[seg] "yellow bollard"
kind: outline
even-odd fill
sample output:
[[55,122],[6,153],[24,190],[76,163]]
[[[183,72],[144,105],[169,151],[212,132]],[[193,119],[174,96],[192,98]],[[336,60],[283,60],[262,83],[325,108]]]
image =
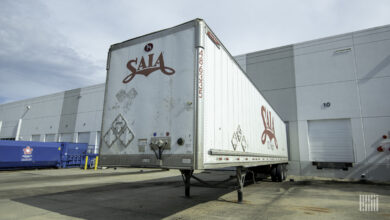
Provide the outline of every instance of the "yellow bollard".
[[95,165],[94,170],[97,170],[98,162],[99,156],[96,156],[95,161]]
[[88,160],[88,156],[86,156],[85,161],[84,171],[85,170],[87,170]]

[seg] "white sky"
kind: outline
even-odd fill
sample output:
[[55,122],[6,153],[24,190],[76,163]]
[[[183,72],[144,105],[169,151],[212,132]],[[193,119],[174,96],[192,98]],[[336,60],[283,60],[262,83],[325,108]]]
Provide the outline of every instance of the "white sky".
[[177,25],[196,18],[203,18],[233,55],[246,53],[363,29],[390,24],[390,1],[386,0],[271,0],[267,1],[231,0],[117,0],[106,1],[100,0],[40,0],[30,1],[0,0],[0,103],[9,102],[101,83],[105,81],[105,65],[108,48],[112,44],[162,29]]

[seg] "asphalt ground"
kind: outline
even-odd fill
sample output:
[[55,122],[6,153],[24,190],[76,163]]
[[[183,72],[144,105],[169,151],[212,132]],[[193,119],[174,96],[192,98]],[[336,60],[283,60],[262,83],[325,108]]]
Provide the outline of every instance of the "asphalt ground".
[[[184,197],[184,186],[178,170],[168,170],[123,168],[85,171],[76,169],[56,169],[5,171],[0,171],[0,219],[176,219],[350,219],[390,219],[390,184],[382,183],[366,183],[314,178],[306,178],[289,176],[286,182],[272,182],[268,179],[247,185],[244,189],[244,200],[242,204],[237,204],[237,193],[234,188],[235,181],[224,183],[218,188],[203,187],[192,179],[191,198]],[[194,174],[212,184],[225,179],[235,173],[230,171],[207,171]],[[360,195],[378,195],[378,210],[372,211],[363,211],[358,208],[368,208],[360,204]]]

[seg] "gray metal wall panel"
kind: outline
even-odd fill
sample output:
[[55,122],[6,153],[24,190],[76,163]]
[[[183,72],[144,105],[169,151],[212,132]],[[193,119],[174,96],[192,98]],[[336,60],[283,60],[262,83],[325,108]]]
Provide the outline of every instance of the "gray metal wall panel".
[[283,121],[296,121],[297,119],[297,112],[296,93],[296,89],[294,88],[288,88],[286,89],[282,89],[272,90],[262,91],[263,96],[267,99],[270,104],[274,107],[279,114]]
[[[297,98],[298,120],[308,120],[325,119],[348,118],[360,117],[359,104],[356,85],[354,81],[344,82],[312,86],[297,87]],[[324,107],[323,103],[330,102],[330,107]]]
[[256,85],[261,91],[268,90],[272,90],[286,88],[291,88],[295,87],[294,60],[293,51],[293,47],[289,46],[282,49],[277,49],[273,51],[268,50],[264,52],[252,53],[247,56],[246,71],[249,77],[253,80]]
[[[371,164],[385,164],[390,167],[390,143],[384,143],[383,135],[387,135],[389,139],[390,133],[390,116],[385,117],[381,117],[365,118],[363,119],[364,135],[366,142],[366,156],[367,160],[366,163]],[[380,146],[384,147],[384,152],[378,152],[376,148]]]
[[309,156],[308,134],[308,126],[307,121],[298,121],[298,130],[299,148],[299,153],[300,161],[310,161]]
[[346,33],[348,34],[345,34],[334,36],[318,39],[310,41],[294,44],[294,54],[297,56],[314,53],[316,53],[329,50],[332,51],[352,46],[352,34],[350,33]]
[[364,81],[370,78],[388,76],[390,76],[390,33],[388,33],[388,39],[379,41],[374,41],[369,43],[359,44],[356,43],[355,49],[356,59],[357,72],[358,78]]
[[364,161],[366,156],[365,149],[365,140],[363,136],[363,132],[362,119],[360,118],[353,118],[352,117],[351,122],[352,135],[354,143],[353,148],[354,146],[355,161],[356,163],[360,163]]
[[300,160],[299,149],[298,127],[298,122],[296,121],[291,121],[287,124],[289,125],[288,131],[289,131],[288,135],[289,141],[289,160],[292,161],[298,161]]
[[321,84],[344,81],[348,81],[355,80],[355,76],[354,57],[352,51],[352,39],[349,38],[342,41],[331,42],[326,44],[320,44],[318,50],[314,51],[312,47],[295,49],[296,53],[295,60],[296,82],[297,87],[302,86]]
[[390,116],[390,103],[389,99],[390,95],[390,77],[383,77],[379,78],[372,78],[366,81],[359,81],[359,87],[360,91],[361,103],[362,113],[363,117],[371,117],[386,116]]

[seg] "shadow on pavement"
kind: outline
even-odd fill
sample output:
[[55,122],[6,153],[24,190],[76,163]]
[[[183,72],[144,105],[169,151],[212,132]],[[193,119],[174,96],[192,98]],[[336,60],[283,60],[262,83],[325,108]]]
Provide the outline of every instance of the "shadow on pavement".
[[87,219],[159,219],[167,217],[186,209],[209,201],[216,200],[223,195],[233,191],[233,189],[212,188],[198,187],[191,187],[191,198],[184,197],[184,186],[180,176],[163,178],[146,181],[127,183],[110,184],[102,186],[98,186],[94,185],[89,188],[49,194],[39,195],[13,199],[14,201],[60,214],[66,216]]
[[[87,178],[94,177],[103,177],[118,176],[131,175],[135,175],[153,173],[165,172],[167,170],[145,170],[147,171],[139,170],[141,171],[120,172],[100,173],[81,173],[63,176],[25,176],[23,177],[23,181],[38,181],[36,180],[43,181],[47,180],[49,181],[55,178],[58,180],[70,180]],[[1,181],[0,179],[0,183],[7,183],[18,182],[21,180],[17,179],[12,179],[6,180],[8,179],[2,179]]]

